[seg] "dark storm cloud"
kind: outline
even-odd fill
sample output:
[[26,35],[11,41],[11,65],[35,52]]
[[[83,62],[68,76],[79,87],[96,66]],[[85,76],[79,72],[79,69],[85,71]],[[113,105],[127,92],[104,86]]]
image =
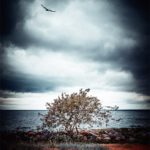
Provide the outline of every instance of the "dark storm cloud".
[[[4,91],[22,92],[43,92],[51,90],[52,92],[57,86],[57,84],[52,79],[48,81],[47,80],[37,76],[33,76],[31,75],[22,73],[15,71],[15,69],[10,66],[8,60],[5,59],[6,57],[4,52],[1,56],[2,59],[0,61],[1,66],[0,67],[1,71],[0,78],[0,90],[3,90],[0,93],[1,97],[3,97],[4,93]],[[8,96],[10,96],[9,94]]]
[[130,71],[133,75],[136,81],[136,91],[145,94],[150,95],[150,47],[149,41],[150,37],[150,32],[149,28],[150,24],[150,1],[148,0],[141,0],[143,1],[137,0],[125,0],[127,1],[123,1],[120,10],[122,16],[122,25],[126,27],[130,32],[132,37],[133,36],[137,36],[139,40],[139,41],[138,45],[134,48],[132,50],[128,55],[128,53],[124,55],[122,62],[123,69]]
[[[119,21],[120,25],[123,26],[126,31],[126,34],[129,39],[133,39],[137,38],[138,42],[135,47],[117,47],[117,51],[115,53],[114,51],[107,53],[106,54],[104,50],[103,54],[101,53],[92,53],[93,57],[96,61],[103,62],[107,62],[113,64],[111,67],[114,69],[116,68],[122,70],[129,72],[132,74],[135,80],[135,87],[134,91],[138,93],[147,94],[145,95],[150,95],[150,41],[149,43],[150,36],[150,32],[149,28],[150,24],[150,4],[149,0],[142,0],[144,1],[136,0],[117,0],[115,4],[116,4],[116,9],[114,12],[120,16]],[[101,47],[97,47],[94,49],[104,49]],[[121,42],[123,41],[119,40],[121,44]]]
[[17,92],[40,92],[51,91],[49,90],[53,91],[57,85],[54,85],[56,84],[52,82],[54,81],[49,81],[42,79],[33,77],[28,75],[18,74],[19,75],[15,74],[9,73],[11,74],[3,75],[1,77],[1,90],[5,90],[8,91],[6,90]]
[[[119,48],[121,49],[117,53],[111,52],[109,52],[109,55],[98,55],[97,53],[93,54],[93,57],[96,61],[101,62],[109,62],[108,64],[108,67],[113,68],[111,69],[129,72],[133,75],[135,82],[134,91],[138,92],[136,93],[141,93],[149,95],[150,89],[150,54],[148,40],[147,42],[141,43],[135,47],[131,49],[126,48],[126,49]],[[130,89],[127,84],[126,88]],[[111,61],[111,64],[109,64],[110,63]]]
[[145,100],[135,100],[131,99],[125,100],[130,104],[144,104],[150,106],[150,98],[145,98]]
[[[130,72],[133,76],[135,80],[136,85],[134,91],[144,94],[149,95],[150,84],[150,68],[149,35],[149,0],[141,0],[143,1],[135,0],[118,0],[114,1],[108,0],[109,3],[112,4],[115,9],[113,13],[119,16],[119,25],[123,27],[126,32],[126,36],[130,39],[138,39],[137,45],[129,48],[120,47],[116,47],[116,51],[106,52],[101,44],[101,40],[98,44],[87,43],[87,45],[91,44],[93,47],[89,46],[82,47],[74,45],[67,39],[60,39],[56,41],[47,40],[44,38],[38,38],[35,34],[35,37],[27,33],[23,27],[25,20],[29,17],[27,11],[29,6],[33,1],[28,0],[26,3],[22,0],[13,0],[15,1],[7,0],[2,0],[2,9],[3,21],[1,29],[2,41],[6,48],[8,46],[7,43],[11,43],[14,45],[21,47],[27,47],[33,45],[49,48],[55,51],[60,51],[58,50],[63,49],[66,51],[74,51],[71,49],[79,49],[82,53],[81,55],[89,56],[92,61],[96,61],[99,63],[99,67],[103,63],[108,63],[108,69],[113,69],[122,70],[126,72]],[[2,76],[2,89],[5,90],[24,92],[31,92],[46,91],[55,88],[56,85],[49,85],[46,81],[42,81],[32,78],[27,77],[23,74],[19,74],[15,73],[15,76],[9,76],[10,68],[6,65],[8,60],[4,60],[0,63],[2,63],[3,69],[8,74]],[[59,0],[53,1],[42,1],[46,6],[59,12],[60,11],[64,10],[69,2],[68,0],[63,1]],[[96,8],[100,6],[100,1],[95,1]],[[95,17],[98,19],[100,14],[93,14],[93,18]],[[96,20],[96,23],[100,23],[102,18],[99,20]],[[122,39],[118,39],[121,45]],[[89,15],[93,13],[91,11]],[[108,18],[105,15],[104,18]],[[79,51],[75,52],[79,54]],[[23,6],[24,2],[26,5]],[[97,51],[99,49],[102,51]]]
[[[12,71],[12,69],[6,64],[9,63],[5,59],[5,48],[9,47],[11,43],[15,45],[23,46],[25,45],[31,40],[29,36],[27,36],[22,27],[27,16],[27,14],[25,10],[27,8],[28,4],[34,1],[35,0],[25,0],[27,1],[19,0],[2,0],[1,3],[1,16],[0,21],[1,19],[0,28],[1,42],[0,49],[1,47],[0,53],[1,51],[0,59],[1,57],[0,64],[1,64],[0,68],[1,72],[0,79],[0,89],[2,90],[6,90],[18,92],[31,92],[31,91],[35,92],[40,91],[44,91],[50,89],[54,89],[54,87],[53,83],[51,84],[47,84],[46,81],[43,81],[32,78],[26,77],[26,75],[17,74],[16,72]],[[4,92],[1,92],[1,96],[4,96]]]
[[124,56],[128,58],[126,59],[124,59],[122,63],[123,63],[123,69],[124,69],[131,72],[133,75],[135,79],[136,83],[136,90],[137,92],[149,95],[150,93],[150,55],[149,48],[150,48],[148,43],[142,43],[142,44],[135,48],[134,51],[128,56],[129,55]]
[[[15,96],[17,95],[11,92],[0,90],[0,94],[2,99],[5,98],[9,98],[9,97],[13,98],[17,97]],[[3,103],[3,100],[2,101]]]
[[1,3],[1,27],[0,29],[2,37],[6,37],[13,33],[14,30],[17,23],[21,20],[22,20],[23,16],[23,15],[20,9],[19,4],[19,0],[13,0],[15,1],[7,0],[2,0]]
[[[2,59],[0,60],[1,66],[0,65],[1,70],[0,79],[0,93],[1,97],[8,96],[8,97],[12,97],[9,92],[8,93],[10,94],[6,95],[5,92],[6,91],[17,92],[31,92],[36,93],[41,92],[54,91],[57,87],[62,85],[63,84],[64,84],[62,79],[58,79],[54,77],[42,77],[38,75],[34,75],[27,73],[22,73],[18,71],[14,70],[16,69],[9,64],[11,64],[6,58],[5,52],[2,56]],[[34,69],[34,66],[33,67]]]
[[[23,27],[25,22],[28,17],[30,17],[29,10],[30,12],[29,8],[33,2],[36,0],[1,0],[1,10],[0,21],[1,19],[0,27],[1,43],[6,46],[7,46],[11,43],[18,46],[23,47],[27,47],[33,45],[38,45],[40,46],[45,44],[47,47],[51,45],[55,50],[59,47],[58,45],[51,42],[49,44],[41,39],[41,41],[33,37],[25,31]],[[66,0],[62,1],[58,0],[54,1],[52,0],[50,1],[41,1],[41,5],[42,3],[44,4],[48,7],[52,7],[60,10],[63,9],[65,9],[67,3],[69,3],[69,0]],[[39,8],[41,8],[40,4],[39,3]]]
[[21,0],[1,0],[1,16],[0,21],[1,19],[0,28],[1,42],[2,44],[7,46],[8,43],[12,43],[16,45],[24,45],[28,42],[30,41],[30,37],[25,33],[22,27],[23,27],[24,21],[25,21],[27,17],[29,17],[27,12],[29,4],[33,2],[35,0],[25,0],[27,1]]

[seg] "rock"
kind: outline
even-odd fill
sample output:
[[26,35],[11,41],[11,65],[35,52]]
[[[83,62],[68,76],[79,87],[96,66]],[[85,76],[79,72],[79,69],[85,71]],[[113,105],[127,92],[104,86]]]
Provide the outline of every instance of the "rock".
[[122,135],[120,138],[122,139],[120,140],[125,140],[125,136]]
[[85,142],[87,141],[87,137],[85,135],[83,138],[84,143]]
[[107,141],[111,140],[112,139],[108,136],[103,139]]
[[109,141],[107,140],[111,140],[111,139],[107,134],[104,134],[102,135],[104,140]]
[[115,138],[116,141],[120,141],[121,139],[119,136]]
[[120,135],[116,137],[115,138],[116,141],[125,140],[125,136],[121,135]]
[[30,131],[26,133],[28,134],[26,135],[30,136],[34,136],[36,134],[34,132]]
[[83,130],[84,131],[80,131],[80,134],[84,136],[88,135],[89,133],[88,132]]
[[135,140],[135,138],[131,137],[129,138],[129,142],[134,142]]
[[112,138],[119,136],[117,135],[119,134],[115,131],[111,131],[107,134]]
[[96,141],[101,141],[102,139],[102,137],[98,136],[96,139]]

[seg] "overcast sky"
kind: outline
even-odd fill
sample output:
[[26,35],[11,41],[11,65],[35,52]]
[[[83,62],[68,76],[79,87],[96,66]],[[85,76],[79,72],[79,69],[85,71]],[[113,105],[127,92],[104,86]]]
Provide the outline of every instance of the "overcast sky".
[[[63,92],[71,93],[76,92],[80,89],[91,88],[90,95],[96,96],[102,101],[103,105],[117,105],[122,109],[148,109],[150,106],[150,62],[149,39],[149,0],[71,0],[2,0],[2,12],[0,52],[1,73],[0,102],[0,109],[45,109],[45,103],[50,102]],[[57,11],[53,13],[45,11],[41,6],[41,3],[48,8]]]

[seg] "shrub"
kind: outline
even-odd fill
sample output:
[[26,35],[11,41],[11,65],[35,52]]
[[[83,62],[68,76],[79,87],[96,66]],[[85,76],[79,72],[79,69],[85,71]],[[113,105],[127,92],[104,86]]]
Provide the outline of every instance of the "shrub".
[[[106,125],[111,117],[111,111],[103,108],[101,103],[99,99],[97,97],[89,96],[88,97],[88,92],[91,90],[89,89],[82,90],[82,89],[77,93],[73,93],[69,95],[70,94],[63,93],[55,99],[53,103],[47,103],[47,107],[48,113],[42,118],[43,122],[43,127],[48,127],[53,129],[58,127],[59,128],[60,128],[68,133],[78,133],[78,129],[80,128],[82,124],[85,124],[89,126],[90,127],[92,127],[93,124],[97,124],[99,126],[105,121]],[[112,109],[117,109],[117,107],[108,107]]]

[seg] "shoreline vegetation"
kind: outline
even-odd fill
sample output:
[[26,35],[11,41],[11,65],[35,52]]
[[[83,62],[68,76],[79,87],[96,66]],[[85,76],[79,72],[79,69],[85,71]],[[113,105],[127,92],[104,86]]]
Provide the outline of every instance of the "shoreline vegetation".
[[[14,131],[0,131],[1,149],[4,150],[117,150],[127,150],[131,149],[136,150],[143,150],[148,149],[150,145],[149,141],[150,137],[150,128],[145,126],[143,127],[121,128],[108,128],[102,129],[101,126],[104,123],[107,127],[109,120],[113,120],[117,122],[123,118],[114,118],[111,113],[112,110],[117,111],[119,106],[102,106],[101,101],[96,97],[88,96],[89,89],[84,90],[80,89],[78,93],[74,93],[70,94],[63,93],[55,99],[53,103],[47,103],[46,106],[47,110],[48,110],[46,114],[39,113],[42,124],[41,126],[38,126],[36,130],[23,131],[19,127]],[[89,129],[88,127],[85,129],[81,128],[81,124],[85,124],[92,128],[95,123],[99,129]],[[141,149],[137,149],[138,146]]]
[[[125,150],[132,147],[133,150],[136,146],[136,150],[144,150],[146,146],[148,150],[149,146],[150,148],[150,142],[149,144],[150,136],[150,128],[111,128],[109,129],[100,129],[84,130],[80,130],[78,134],[69,134],[65,132],[54,132],[46,130],[38,131],[20,131],[22,130],[9,131],[1,132],[0,134],[0,138],[2,150],[4,149],[7,150],[53,150],[65,150],[85,150],[83,149],[90,150],[116,150],[114,149],[121,150]],[[138,149],[137,148],[138,146],[140,148]]]

